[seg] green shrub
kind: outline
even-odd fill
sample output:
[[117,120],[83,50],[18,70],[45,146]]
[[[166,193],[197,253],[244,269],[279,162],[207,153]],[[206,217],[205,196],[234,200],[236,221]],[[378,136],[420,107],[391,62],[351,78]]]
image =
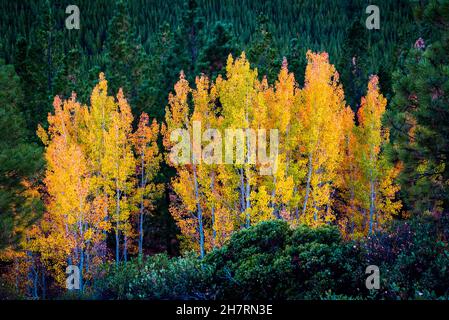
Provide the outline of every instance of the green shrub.
[[330,226],[324,226],[319,228],[313,229],[305,225],[300,225],[295,229],[294,229],[292,237],[291,242],[298,245],[305,244],[313,242],[325,244],[333,244],[338,243],[342,240],[338,229],[334,227]]
[[[429,216],[422,216],[406,222],[396,223],[388,230],[375,236],[367,241],[368,258],[381,269],[382,289],[378,293],[378,298],[393,299],[422,299],[434,297],[447,297],[449,293],[449,249],[446,232],[449,228],[449,224],[446,216],[439,219]],[[382,248],[381,253],[373,248]]]
[[205,259],[206,264],[213,266],[214,274],[214,286],[217,291],[217,297],[227,299],[233,298],[238,299],[267,299],[267,297],[284,298],[284,292],[290,287],[291,262],[285,254],[285,248],[290,238],[291,230],[286,222],[280,221],[266,221],[248,229],[242,230],[233,235],[227,245],[208,254]]
[[202,299],[210,298],[211,291],[207,288],[210,282],[210,268],[202,263],[195,255],[191,254],[181,257],[170,258],[165,254],[156,254],[158,255],[148,256],[142,261],[136,259],[121,265],[118,269],[113,265],[109,265],[108,269],[99,286],[98,291],[102,298],[111,299]]
[[[94,284],[98,297],[109,299],[241,299],[245,300],[290,299],[447,299],[449,295],[449,277],[448,220],[425,217],[405,222],[394,223],[390,229],[377,233],[369,238],[356,241],[344,241],[336,227],[326,226],[315,228],[300,226],[293,229],[285,222],[279,220],[267,221],[235,233],[223,247],[208,253],[202,262],[193,252],[183,257],[170,258],[165,254],[161,254],[133,260],[116,268],[115,264],[106,265],[103,278]],[[367,265],[376,264],[380,269],[381,290],[368,290],[365,285]]]
[[241,231],[232,236],[228,244],[222,248],[213,252],[207,256],[206,263],[214,265],[214,281],[220,298],[227,299],[231,298],[244,299],[296,299],[319,298],[329,290],[339,294],[356,294],[361,292],[360,283],[356,278],[363,279],[363,272],[360,260],[361,250],[352,244],[343,244],[337,228],[328,226],[314,229],[305,226],[301,226],[293,230],[283,221],[276,220],[264,222],[246,230]]

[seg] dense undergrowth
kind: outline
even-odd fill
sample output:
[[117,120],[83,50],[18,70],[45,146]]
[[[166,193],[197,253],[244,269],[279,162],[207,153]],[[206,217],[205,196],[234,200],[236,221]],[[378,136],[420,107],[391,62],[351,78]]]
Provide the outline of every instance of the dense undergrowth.
[[[337,229],[329,226],[314,229],[304,226],[292,228],[282,221],[268,221],[235,233],[226,245],[211,252],[201,261],[193,254],[171,258],[164,254],[155,255],[133,260],[116,268],[114,264],[109,265],[102,278],[89,294],[91,298],[116,299],[322,299],[449,299],[449,220],[447,216],[437,219],[427,215],[410,221],[394,223],[389,230],[379,232],[366,240],[348,241],[342,239]],[[365,284],[367,276],[365,270],[368,265],[377,265],[380,270],[380,290],[367,290]]]

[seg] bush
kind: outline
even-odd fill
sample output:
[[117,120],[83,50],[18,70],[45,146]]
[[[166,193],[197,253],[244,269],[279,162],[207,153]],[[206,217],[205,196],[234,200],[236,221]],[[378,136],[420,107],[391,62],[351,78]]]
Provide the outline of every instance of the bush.
[[[449,279],[448,218],[419,217],[407,222],[402,221],[393,224],[390,229],[379,232],[371,237],[357,241],[343,241],[336,227],[326,226],[313,229],[303,225],[291,230],[286,223],[281,221],[268,221],[234,234],[226,246],[207,255],[205,262],[213,267],[213,280],[219,299],[336,299],[340,298],[357,299],[429,299],[449,297]],[[365,272],[367,265],[376,264],[380,269],[381,290],[367,290],[365,283],[367,276]]]
[[135,259],[121,265],[117,269],[113,263],[107,267],[107,271],[97,289],[101,298],[106,299],[202,299],[210,298],[211,291],[207,288],[210,283],[210,268],[206,265],[202,264],[198,258],[192,254],[181,257],[170,258],[165,254],[159,254],[147,257],[142,261]]
[[275,220],[261,223],[249,229],[241,231],[232,236],[228,244],[222,248],[213,252],[207,256],[206,263],[214,265],[214,279],[219,297],[225,299],[233,298],[240,299],[292,299],[319,298],[326,292],[330,290],[339,294],[354,294],[360,292],[360,281],[356,281],[356,277],[363,275],[360,260],[360,248],[351,244],[343,244],[337,228],[331,227],[325,227],[313,229],[302,225],[293,231],[284,221]]
[[17,291],[9,281],[5,281],[0,275],[0,300],[12,300],[23,299],[24,297],[18,292]]
[[291,263],[283,253],[292,232],[287,223],[280,221],[265,221],[254,227],[236,232],[231,238],[227,245],[213,251],[206,256],[205,263],[212,266],[214,271],[214,286],[217,291],[217,297],[224,299],[265,299],[271,296],[278,298],[283,297],[283,293],[290,286],[288,277],[290,273]]
[[[137,259],[115,268],[115,264],[108,265],[100,282],[96,282],[98,297],[110,299],[241,299],[245,300],[266,299],[432,299],[449,298],[449,256],[448,241],[449,219],[444,218],[421,217],[411,221],[394,223],[389,230],[377,233],[369,238],[356,241],[344,241],[336,227],[326,226],[315,228],[300,225],[292,230],[286,222],[278,220],[267,221],[235,233],[223,247],[208,253],[202,262],[194,253],[182,257],[170,258],[164,254],[147,257],[142,261]],[[372,263],[380,268],[381,290],[367,290],[365,268]]]
[[375,235],[366,242],[368,261],[380,267],[383,290],[379,291],[378,298],[395,299],[421,299],[435,297],[449,297],[449,250],[447,234],[449,227],[447,215],[437,219],[431,216],[418,217],[410,221],[393,224],[390,230]]

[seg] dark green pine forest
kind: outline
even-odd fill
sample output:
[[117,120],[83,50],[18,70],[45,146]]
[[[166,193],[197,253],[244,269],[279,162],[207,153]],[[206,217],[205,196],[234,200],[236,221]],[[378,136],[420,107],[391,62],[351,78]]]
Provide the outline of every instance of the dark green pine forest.
[[[449,0],[379,0],[375,3],[380,9],[380,30],[369,30],[365,27],[367,0],[168,0],[77,0],[80,13],[80,30],[65,28],[66,8],[73,0],[0,1],[0,246],[0,299],[33,298],[164,299],[449,299]],[[48,114],[53,112],[54,96],[68,100],[74,91],[78,102],[89,105],[92,91],[99,82],[99,73],[103,72],[108,82],[108,91],[115,93],[122,89],[134,115],[144,112],[161,124],[165,119],[168,98],[182,71],[189,82],[194,85],[196,76],[203,74],[212,80],[225,76],[228,56],[238,57],[244,51],[252,68],[257,68],[259,80],[266,76],[270,85],[274,84],[285,58],[300,88],[304,86],[308,50],[328,53],[330,62],[338,72],[347,103],[357,115],[371,75],[378,74],[380,93],[388,100],[382,123],[388,132],[389,143],[382,148],[382,154],[401,170],[394,180],[401,187],[394,198],[402,204],[402,210],[386,227],[367,237],[349,238],[339,232],[337,223],[315,228],[303,225],[293,228],[281,219],[266,221],[234,233],[224,245],[211,251],[202,259],[183,249],[181,233],[169,209],[173,192],[169,184],[177,172],[163,161],[153,179],[166,187],[154,204],[155,210],[144,220],[143,256],[135,254],[122,264],[105,263],[102,278],[86,280],[86,289],[68,293],[57,286],[59,280],[49,274],[51,268],[43,257],[20,247],[34,225],[45,223],[44,214],[48,192],[44,181],[46,162],[43,143],[36,134],[39,125],[48,130]],[[365,290],[365,269],[367,265],[376,265],[387,271],[382,279],[382,291]],[[28,282],[18,285],[18,274],[10,272],[16,266],[22,268]],[[114,239],[107,237],[106,246],[114,249]],[[21,252],[24,263],[19,264],[14,252]],[[139,117],[135,117],[132,127],[137,129]],[[160,137],[157,143],[163,149],[163,141]]]
[[[416,29],[409,1],[380,1],[382,16],[382,29],[369,31],[365,27],[365,9],[369,2],[360,0],[340,1],[250,1],[202,1],[128,1],[123,3],[105,0],[93,1],[80,0],[77,4],[81,13],[81,30],[69,30],[64,27],[66,17],[65,10],[70,1],[1,1],[1,8],[4,15],[1,20],[2,40],[2,56],[7,64],[14,64],[20,77],[36,82],[36,91],[43,96],[32,100],[37,102],[46,95],[52,97],[57,94],[68,97],[75,90],[82,101],[86,101],[92,83],[97,79],[99,70],[103,71],[115,90],[119,85],[127,89],[132,85],[139,94],[139,102],[133,100],[133,108],[144,109],[152,116],[162,119],[167,96],[178,78],[180,70],[184,70],[189,80],[202,71],[213,78],[222,71],[229,53],[238,54],[242,51],[247,52],[249,59],[262,75],[267,75],[268,79],[274,79],[285,55],[299,82],[303,78],[306,61],[305,54],[307,50],[328,52],[332,63],[338,66],[344,82],[348,81],[352,56],[358,57],[360,84],[362,89],[369,74],[382,73],[388,74],[397,62],[399,52]],[[30,110],[28,116],[34,125],[46,116],[45,112],[34,112]],[[359,101],[360,95],[354,92],[354,101]]]

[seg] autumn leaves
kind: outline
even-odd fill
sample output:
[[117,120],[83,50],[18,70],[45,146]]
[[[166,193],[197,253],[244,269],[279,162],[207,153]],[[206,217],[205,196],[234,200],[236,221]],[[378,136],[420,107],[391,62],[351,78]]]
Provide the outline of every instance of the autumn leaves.
[[[133,116],[122,90],[114,97],[108,95],[107,82],[102,74],[92,93],[89,106],[78,104],[75,94],[65,102],[55,97],[54,112],[48,116],[49,129],[39,128],[38,133],[44,143],[47,168],[45,176],[46,196],[46,212],[41,224],[35,227],[28,241],[29,250],[39,252],[44,263],[59,281],[63,280],[63,265],[72,264],[79,266],[85,282],[92,278],[99,264],[107,260],[111,252],[117,263],[143,252],[143,225],[145,214],[155,211],[154,204],[165,188],[170,196],[169,209],[181,232],[182,249],[197,251],[202,258],[208,250],[223,244],[234,231],[271,219],[284,219],[295,225],[302,223],[314,226],[335,222],[348,237],[367,235],[379,227],[400,209],[400,203],[394,200],[398,187],[392,182],[399,170],[389,164],[383,153],[384,146],[388,141],[388,133],[382,126],[381,120],[387,100],[379,93],[377,76],[372,77],[358,113],[358,126],[354,122],[354,115],[350,107],[346,105],[338,74],[325,53],[308,53],[304,87],[299,87],[285,60],[273,85],[265,77],[260,81],[256,70],[252,69],[244,54],[235,60],[231,55],[227,60],[226,76],[212,81],[203,75],[197,77],[193,89],[182,74],[169,96],[165,119],[161,126],[143,113],[133,129]],[[164,186],[154,181],[163,160],[175,169],[176,175]],[[180,138],[187,140],[187,148],[182,148],[186,162],[173,161],[173,152]],[[205,155],[211,158],[240,152],[240,161],[202,161]],[[267,162],[256,159],[255,145],[264,151],[270,150]],[[225,143],[218,143],[222,139],[216,134],[227,130],[240,130],[240,135],[225,136]],[[259,174],[270,166],[277,168],[269,175]],[[107,249],[108,235],[114,245],[110,253]],[[164,152],[159,151],[158,138],[162,138]],[[276,140],[270,133],[276,131]]]
[[[150,123],[148,116],[143,112],[135,132],[132,127],[133,116],[121,89],[115,98],[107,94],[107,82],[101,73],[99,83],[92,92],[90,106],[79,105],[74,94],[69,100],[62,101],[56,96],[54,104],[54,113],[48,116],[49,127],[46,132],[41,126],[37,132],[45,145],[45,155],[47,166],[44,182],[47,190],[45,216],[35,235],[29,242],[31,249],[40,252],[49,266],[56,264],[77,265],[84,280],[90,279],[97,266],[108,258],[106,235],[112,232],[115,242],[115,261],[127,260],[128,251],[142,253],[143,230],[142,226],[144,214],[153,210],[153,201],[162,193],[162,185],[155,184],[153,180],[157,172],[161,158],[157,144],[159,125],[155,122]],[[65,268],[55,270],[56,280],[63,281]],[[138,248],[134,241],[137,237]]]
[[[230,163],[201,163],[195,159],[195,149],[200,153],[209,146],[209,142],[199,145],[191,144],[189,158],[184,164],[168,161],[178,172],[171,184],[174,194],[169,208],[181,230],[184,249],[195,249],[202,257],[205,251],[220,245],[235,231],[265,220],[279,218],[284,219],[295,225],[301,223],[316,226],[326,223],[337,223],[347,236],[363,236],[378,228],[400,209],[400,203],[394,200],[398,188],[392,181],[398,171],[389,164],[382,152],[384,146],[388,141],[388,134],[381,125],[381,119],[385,110],[386,100],[379,92],[377,76],[373,76],[369,82],[367,96],[363,98],[358,116],[359,126],[355,125],[353,111],[346,104],[338,73],[329,62],[327,53],[308,53],[304,87],[300,88],[289,70],[285,59],[275,84],[270,86],[266,78],[259,82],[257,71],[252,69],[244,54],[235,60],[230,56],[227,63],[225,79],[219,76],[214,83],[203,76],[196,78],[196,89],[192,89],[182,73],[176,86],[174,94],[170,94],[163,131],[165,148],[171,153],[175,145],[171,133],[182,127],[192,137],[195,133],[195,123],[200,122],[204,128],[220,128],[224,131],[230,128],[241,128],[245,130],[277,130],[279,142],[275,164],[277,170],[267,177],[258,173],[262,162],[250,160],[254,155],[250,134],[235,147],[236,154],[243,153],[243,161]],[[213,154],[221,154],[222,150],[215,148]],[[271,140],[263,147],[270,148]],[[189,107],[190,93],[193,101]]]

